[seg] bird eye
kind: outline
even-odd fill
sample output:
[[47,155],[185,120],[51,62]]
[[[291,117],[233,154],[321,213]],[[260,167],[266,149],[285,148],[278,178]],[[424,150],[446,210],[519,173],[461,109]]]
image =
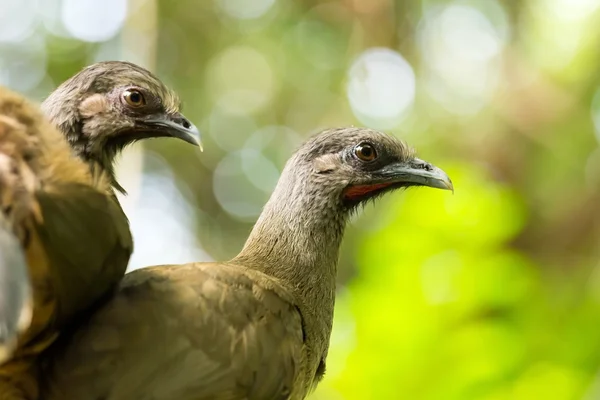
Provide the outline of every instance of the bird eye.
[[130,90],[126,90],[123,92],[123,96],[127,104],[131,106],[136,108],[144,106],[146,103],[145,99],[142,93],[137,90],[131,89]]
[[377,154],[374,147],[371,145],[367,143],[363,143],[358,145],[354,148],[354,152],[357,157],[361,160],[366,162],[373,161],[377,156]]

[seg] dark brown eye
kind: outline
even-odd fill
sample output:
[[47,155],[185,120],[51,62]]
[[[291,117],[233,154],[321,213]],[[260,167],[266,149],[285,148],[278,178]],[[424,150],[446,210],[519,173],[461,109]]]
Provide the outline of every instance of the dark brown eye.
[[367,143],[363,143],[358,145],[354,148],[354,152],[357,157],[361,160],[367,162],[372,161],[377,158],[377,154],[374,147],[371,145]]
[[141,107],[145,105],[146,103],[145,99],[142,93],[137,90],[133,89],[129,89],[131,90],[125,90],[123,93],[123,97],[128,105],[135,108]]

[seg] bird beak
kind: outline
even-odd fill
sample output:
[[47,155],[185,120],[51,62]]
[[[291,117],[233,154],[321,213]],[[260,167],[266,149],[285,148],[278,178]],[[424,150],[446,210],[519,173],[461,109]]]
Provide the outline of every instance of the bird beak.
[[143,125],[143,129],[149,129],[158,136],[178,138],[188,143],[199,146],[200,150],[203,151],[199,129],[180,113],[176,113],[156,118],[152,118],[141,121]]
[[452,182],[448,175],[442,170],[429,163],[417,158],[415,158],[407,162],[397,163],[389,165],[380,170],[378,174],[384,182],[403,183],[418,186],[424,186],[441,189],[454,191]]

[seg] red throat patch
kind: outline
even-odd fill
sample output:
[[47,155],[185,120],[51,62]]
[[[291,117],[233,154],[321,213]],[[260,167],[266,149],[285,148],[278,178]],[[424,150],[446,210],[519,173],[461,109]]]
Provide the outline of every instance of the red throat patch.
[[344,193],[344,198],[351,200],[357,200],[372,192],[392,185],[392,183],[379,183],[381,184],[366,185],[362,185],[352,186],[346,189]]

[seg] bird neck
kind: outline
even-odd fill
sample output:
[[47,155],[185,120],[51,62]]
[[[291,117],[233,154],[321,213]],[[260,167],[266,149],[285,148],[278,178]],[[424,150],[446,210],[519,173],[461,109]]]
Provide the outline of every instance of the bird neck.
[[90,142],[89,135],[85,135],[85,127],[78,111],[78,100],[67,96],[68,100],[61,101],[60,99],[65,97],[63,93],[66,89],[59,88],[41,104],[41,109],[48,118],[63,134],[69,143],[73,153],[83,161],[88,164],[91,174],[97,179],[102,179],[107,178],[113,189],[122,193],[126,194],[125,190],[117,182],[113,166],[113,160],[117,152],[111,152],[111,147],[106,147],[99,151],[92,146]]
[[293,293],[303,318],[307,339],[320,357],[326,353],[332,326],[335,296],[336,274],[339,250],[347,218],[336,196],[319,185],[311,184],[309,175],[303,176],[292,172],[292,167],[286,167],[275,190],[254,227],[242,251],[231,262],[260,271],[275,278],[284,286]]
[[86,140],[81,132],[67,126],[62,126],[61,128],[67,139],[75,155],[88,165],[89,170],[95,180],[99,181],[106,179],[110,184],[113,193],[119,192],[124,195],[128,194],[118,182],[116,178],[116,174],[113,166],[116,155],[116,151],[112,151],[111,146],[105,146],[103,150],[99,151],[90,146],[89,140]]

